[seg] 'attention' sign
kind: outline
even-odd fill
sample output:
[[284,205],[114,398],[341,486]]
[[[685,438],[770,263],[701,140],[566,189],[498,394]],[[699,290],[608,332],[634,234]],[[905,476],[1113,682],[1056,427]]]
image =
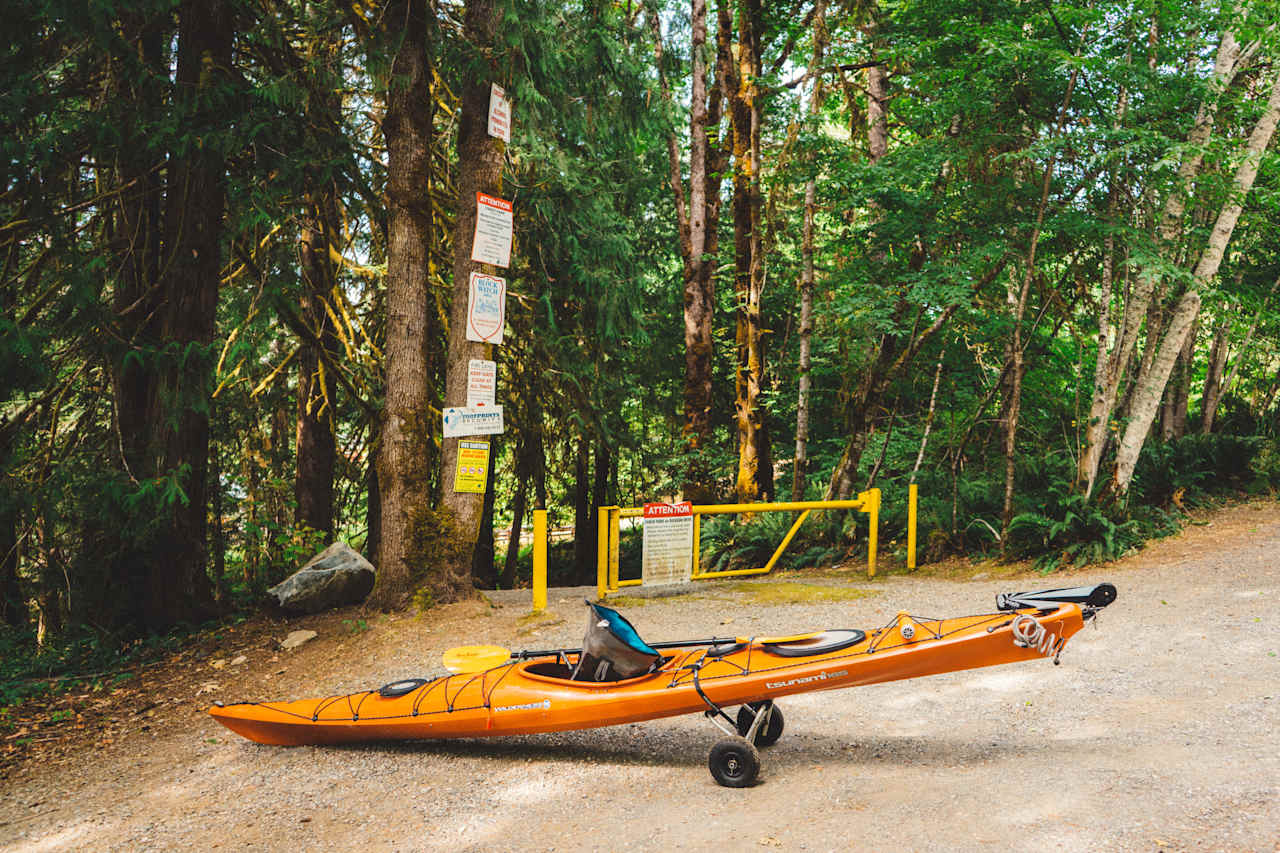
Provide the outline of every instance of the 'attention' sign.
[[693,525],[692,504],[686,501],[677,503],[646,503],[643,508],[642,583],[646,586],[690,583],[693,563],[692,543]]

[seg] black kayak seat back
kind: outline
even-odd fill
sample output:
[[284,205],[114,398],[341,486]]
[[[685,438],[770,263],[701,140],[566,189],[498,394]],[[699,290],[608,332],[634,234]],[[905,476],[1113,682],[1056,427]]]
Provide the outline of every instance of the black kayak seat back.
[[1101,583],[1093,586],[1044,590],[1035,592],[1002,593],[997,596],[997,609],[1001,611],[1011,611],[1028,608],[1045,609],[1055,609],[1063,603],[1076,603],[1095,610],[1107,606],[1116,600],[1117,594],[1116,586],[1109,583]]
[[615,610],[586,600],[590,613],[581,655],[571,678],[577,680],[607,681],[631,678],[645,674],[661,664],[662,658],[659,652],[644,641],[631,623]]

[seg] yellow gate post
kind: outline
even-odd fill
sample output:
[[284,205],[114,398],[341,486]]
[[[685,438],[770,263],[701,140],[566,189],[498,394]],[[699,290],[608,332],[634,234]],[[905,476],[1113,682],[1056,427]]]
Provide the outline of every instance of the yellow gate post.
[[620,508],[612,505],[609,509],[609,560],[608,573],[609,589],[613,591],[619,588],[620,538]]
[[868,578],[875,578],[878,547],[878,518],[881,501],[881,492],[879,488],[873,488],[859,495],[860,499],[865,497],[868,502],[867,510],[869,517],[868,562]]
[[548,559],[547,536],[547,511],[543,509],[534,509],[533,514],[533,608],[535,612],[545,610],[547,603],[547,565]]
[[914,570],[917,566],[916,558],[917,536],[918,485],[912,482],[909,486],[908,505],[908,523],[907,566],[909,570]]
[[610,542],[610,515],[608,507],[598,507],[597,549],[597,593],[599,601],[605,599],[609,591],[608,563]]

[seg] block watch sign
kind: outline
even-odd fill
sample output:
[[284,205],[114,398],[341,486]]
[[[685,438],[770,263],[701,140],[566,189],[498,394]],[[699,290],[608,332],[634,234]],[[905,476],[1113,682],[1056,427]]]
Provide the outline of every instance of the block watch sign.
[[506,281],[502,278],[472,271],[470,278],[469,299],[466,335],[468,340],[486,343],[500,344],[503,340],[505,325],[505,301]]
[[476,197],[476,219],[471,260],[505,268],[509,266],[513,235],[513,207],[510,201],[494,197],[478,191]]
[[692,505],[688,501],[673,504],[663,503],[647,503],[643,509],[642,576],[644,586],[690,583],[693,561],[692,545],[693,531]]

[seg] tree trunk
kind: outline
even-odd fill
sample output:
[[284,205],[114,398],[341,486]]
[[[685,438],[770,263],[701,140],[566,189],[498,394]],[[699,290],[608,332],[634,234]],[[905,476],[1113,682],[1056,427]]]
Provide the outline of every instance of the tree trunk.
[[[696,453],[709,445],[712,437],[712,390],[714,299],[714,232],[718,225],[718,178],[707,171],[712,159],[707,126],[720,123],[717,103],[712,117],[708,104],[706,59],[707,13],[705,0],[691,0],[690,32],[691,36],[690,171],[687,208],[682,179],[678,137],[673,130],[668,134],[669,185],[674,198],[683,268],[684,338],[685,348],[684,407],[684,433],[689,449]],[[695,457],[683,484],[684,497],[699,503],[710,500],[712,476]],[[664,101],[670,108],[671,96],[663,69],[663,51],[659,13],[651,2],[647,13],[655,44],[655,57]]]
[[[16,628],[23,628],[27,625],[29,617],[18,574],[19,562],[18,514],[14,508],[7,505],[0,506],[0,621],[9,626]],[[7,456],[7,447],[0,450],[0,462]]]
[[[431,372],[427,352],[433,314],[428,285],[433,220],[428,187],[433,100],[428,55],[431,12],[425,0],[396,0],[386,9],[386,41],[395,47],[387,88],[387,111],[382,125],[387,147],[388,250],[386,295],[385,402],[380,432],[377,478],[381,512],[376,584],[367,603],[374,608],[389,609],[401,606],[430,563],[436,538],[450,539],[451,531],[433,526],[428,502],[433,451],[429,413]],[[469,574],[472,548],[468,547],[464,563]],[[476,496],[477,525],[482,496]]]
[[[816,209],[816,179],[810,175],[805,186],[802,234],[802,269],[800,285],[800,298],[798,388],[794,460],[793,465],[792,500],[800,502],[804,498],[807,470],[811,380],[811,340],[813,329],[814,259],[814,221]],[[825,19],[827,0],[818,0],[815,4],[813,35],[814,42],[812,67],[819,68],[825,54],[826,38]],[[823,99],[821,77],[815,79],[809,101],[809,114],[816,118],[820,111]]]
[[[1202,414],[1201,433],[1205,435],[1212,433],[1217,411],[1224,388],[1224,382],[1229,345],[1230,321],[1229,310],[1220,317],[1216,327],[1208,358],[1204,390],[1202,400]],[[1240,278],[1238,274],[1237,284]]]
[[733,190],[735,250],[735,289],[738,305],[736,341],[737,355],[735,417],[738,441],[737,497],[740,502],[751,502],[760,496],[762,482],[772,483],[771,458],[763,425],[764,412],[759,398],[762,391],[765,359],[761,309],[764,276],[760,221],[760,90],[758,81],[760,66],[758,27],[761,13],[758,0],[741,0],[738,7],[738,86],[733,98],[732,113],[735,164]]
[[585,436],[580,436],[577,441],[574,472],[574,573],[577,578],[584,576],[591,564],[594,554],[592,543],[588,541],[591,514],[590,509],[591,488],[590,469],[590,440]]
[[611,504],[608,496],[611,470],[613,465],[611,449],[602,435],[597,445],[594,461],[593,484],[590,507],[587,536],[589,540],[589,550],[586,571],[580,578],[580,582],[585,585],[594,584],[596,577],[596,568],[599,539],[599,507]]
[[472,573],[475,584],[485,589],[494,589],[497,585],[497,578],[495,561],[494,522],[496,464],[500,451],[500,441],[498,436],[492,436],[491,441],[490,463],[487,469],[481,523],[473,560]]
[[1182,438],[1186,433],[1186,427],[1190,387],[1192,378],[1195,343],[1198,321],[1193,325],[1178,359],[1175,375],[1171,390],[1165,394],[1165,407],[1162,423],[1162,437],[1166,442]]
[[[296,468],[294,484],[296,523],[325,533],[327,538],[332,538],[334,526],[333,483],[336,452],[334,425],[336,398],[336,380],[325,364],[336,364],[338,352],[337,334],[325,303],[334,297],[335,269],[329,253],[337,218],[334,200],[328,187],[312,192],[303,223],[299,244],[301,269],[304,287],[299,316],[320,343],[302,342],[298,360],[296,438]],[[321,346],[330,357],[322,361]]]
[[1256,177],[1262,155],[1268,145],[1280,119],[1280,72],[1273,79],[1266,109],[1255,126],[1245,147],[1243,160],[1237,168],[1228,201],[1220,211],[1206,246],[1194,271],[1192,286],[1174,307],[1174,315],[1153,364],[1151,374],[1135,395],[1131,416],[1118,449],[1112,488],[1119,497],[1126,494],[1141,450],[1156,413],[1174,363],[1200,307],[1199,289],[1206,286],[1217,274],[1222,258]]
[[318,342],[303,341],[298,356],[298,409],[295,447],[297,464],[293,482],[293,495],[297,503],[293,521],[314,530],[322,530],[328,538],[333,538],[333,471],[337,447],[334,440],[334,411],[337,404],[337,384],[332,369],[325,367],[338,361],[338,335],[325,303],[334,298],[334,288],[337,278],[330,252],[339,216],[331,187],[320,187],[310,193],[298,247],[301,262],[303,291],[300,317]]
[[[497,80],[473,74],[462,87],[458,125],[456,190],[458,203],[453,240],[454,253],[452,298],[446,366],[445,407],[457,407],[466,405],[470,359],[490,359],[493,345],[466,340],[470,274],[474,272],[502,272],[471,260],[478,191],[500,197],[505,143],[487,134],[487,118],[491,83]],[[441,488],[440,510],[447,540],[436,557],[438,567],[429,580],[437,601],[448,601],[471,594],[472,553],[477,542],[483,500],[481,495],[455,492],[447,481]],[[481,56],[491,52],[499,15],[495,0],[467,0],[464,29],[469,45]],[[452,471],[456,466],[459,439],[451,438],[442,440],[442,471]],[[490,60],[492,73],[497,74],[496,65]]]
[[503,568],[499,581],[501,588],[511,589],[515,587],[517,566],[521,544],[522,530],[526,508],[530,473],[534,466],[530,451],[532,444],[526,439],[520,442],[516,464],[516,492],[512,506],[512,521]]
[[[160,116],[164,95],[159,86],[146,83],[166,79],[163,44],[173,35],[169,28],[147,28],[142,21],[122,13],[122,29],[129,48],[153,75],[142,79],[119,71],[126,59],[113,60],[109,70],[111,97],[127,99],[133,107],[119,133],[128,143],[120,146],[115,170],[118,184],[134,188],[118,195],[111,227],[111,243],[117,248],[115,285],[111,302],[123,344],[112,364],[112,385],[120,471],[129,482],[137,484],[155,475],[155,461],[148,452],[151,428],[147,421],[148,405],[158,368],[153,352],[160,347],[158,283],[162,248],[162,189],[159,171],[154,168],[156,155],[142,143],[142,130],[129,120]],[[144,590],[149,582],[146,544],[139,530],[106,531],[115,541],[108,544],[110,586],[116,589]],[[144,594],[114,596],[107,613],[100,614],[102,623],[113,628],[145,629]]]
[[[143,598],[146,627],[161,632],[181,623],[198,624],[216,612],[206,567],[208,458],[209,454],[209,381],[213,365],[213,344],[220,277],[220,246],[225,195],[225,167],[217,146],[192,146],[170,156],[165,214],[165,263],[160,278],[158,309],[160,338],[171,353],[149,390],[146,413],[149,452],[158,476],[175,476],[186,499],[164,508],[152,546]],[[193,136],[218,130],[228,114],[220,103],[231,78],[233,11],[224,0],[186,1],[180,8],[175,100],[181,120]]]

